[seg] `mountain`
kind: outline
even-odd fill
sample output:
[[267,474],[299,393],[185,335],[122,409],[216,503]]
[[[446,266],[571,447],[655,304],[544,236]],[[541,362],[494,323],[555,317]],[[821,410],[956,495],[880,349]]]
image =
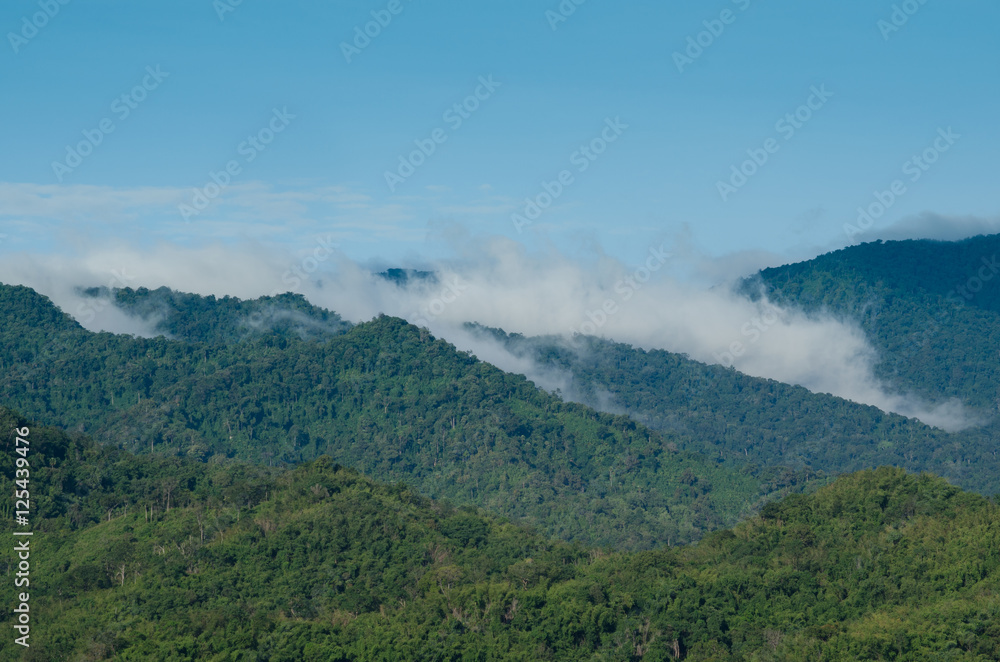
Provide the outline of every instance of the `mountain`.
[[[28,427],[32,467],[31,648],[23,649],[8,636],[0,640],[0,659],[235,660],[661,660],[759,662],[802,660],[994,660],[1000,658],[1000,513],[990,500],[960,490],[935,477],[886,468],[845,476],[809,495],[790,495],[733,529],[714,533],[693,546],[611,553],[556,541],[479,512],[420,497],[404,486],[382,486],[323,457],[291,469],[133,454],[30,422],[10,410],[0,409],[0,445],[11,455],[15,428]],[[0,511],[10,515],[14,485],[8,471],[0,474]],[[2,603],[18,604],[13,582],[3,582]],[[5,610],[0,626],[11,631],[11,613]]]
[[900,389],[940,401],[955,397],[993,418],[1000,409],[1000,260],[1000,235],[989,235],[953,242],[922,240],[871,242],[829,253],[808,261],[764,270],[744,283],[744,290],[753,296],[765,295],[778,304],[798,306],[811,313],[824,311],[859,322],[880,356],[876,375]]
[[662,350],[646,350],[596,337],[578,336],[571,340],[557,336],[529,337],[470,324],[465,327],[479,337],[496,341],[516,356],[530,359],[540,372],[568,376],[572,391],[565,396],[604,411],[621,413],[652,429],[681,435],[685,449],[721,459],[735,466],[750,461],[761,465],[811,469],[835,475],[883,465],[899,466],[911,471],[932,471],[967,489],[989,494],[1000,492],[1000,462],[993,428],[973,429],[950,434],[908,418],[826,394],[813,393],[804,388],[744,374],[733,369],[696,362],[683,355]]
[[390,268],[382,272],[378,272],[376,275],[403,288],[413,282],[423,282],[433,286],[438,282],[438,278],[435,272],[421,270],[394,268]]
[[0,286],[0,403],[130,451],[222,462],[234,458],[269,464],[294,464],[324,455],[380,481],[406,481],[419,493],[473,506],[537,526],[548,535],[599,545],[634,548],[689,541],[739,520],[776,495],[801,488],[816,472],[749,466],[733,468],[679,447],[690,444],[680,435],[653,431],[625,417],[603,414],[542,392],[521,376],[507,374],[398,319],[383,316],[340,333],[303,340],[293,333],[254,333],[234,343],[226,332],[238,313],[255,307],[235,300],[169,299],[189,311],[167,317],[181,329],[202,329],[211,342],[133,337],[85,331],[58,311],[51,302],[27,288]]
[[90,288],[83,291],[84,295],[107,301],[127,314],[147,322],[151,335],[161,334],[169,338],[194,342],[221,343],[236,342],[256,336],[277,334],[320,340],[347,331],[352,325],[337,314],[312,305],[300,294],[288,293],[271,297],[266,296],[255,300],[243,300],[227,296],[218,299],[211,295],[204,297],[192,294],[176,292],[164,286],[155,290],[125,288],[110,290],[106,288]]

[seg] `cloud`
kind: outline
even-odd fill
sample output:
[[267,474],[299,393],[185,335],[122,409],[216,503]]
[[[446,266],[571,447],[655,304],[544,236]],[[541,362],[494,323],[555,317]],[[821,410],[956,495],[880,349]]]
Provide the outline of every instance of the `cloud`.
[[721,285],[710,286],[676,276],[700,260],[681,239],[671,245],[654,243],[637,252],[631,264],[625,264],[594,249],[586,258],[571,258],[552,248],[534,253],[509,238],[477,237],[453,228],[449,237],[456,242],[453,257],[432,264],[436,280],[412,280],[403,287],[375,276],[369,268],[349,259],[320,235],[293,248],[274,248],[251,240],[190,248],[167,243],[142,248],[125,244],[80,245],[77,254],[67,256],[15,254],[0,263],[0,282],[25,284],[45,294],[89,328],[134,333],[143,331],[108,307],[99,311],[80,309],[86,302],[75,289],[79,286],[108,286],[117,277],[129,286],[167,286],[180,291],[251,298],[288,291],[303,293],[310,301],[357,323],[383,313],[404,317],[503,369],[527,375],[542,387],[572,393],[569,375],[544,371],[463,329],[465,321],[530,335],[588,333],[645,348],[680,352],[702,362],[731,364],[747,374],[774,379],[907,415],[949,430],[975,423],[958,402],[930,405],[894,392],[875,379],[872,367],[879,358],[854,322],[780,308],[763,299],[755,303]]
[[974,236],[994,234],[1000,232],[1000,217],[990,217],[943,215],[930,212],[907,217],[881,231],[873,231],[871,237],[885,240],[930,239],[948,241],[956,241]]
[[[106,186],[76,185],[69,186],[0,182],[0,221],[7,227],[20,229],[19,234],[61,238],[64,244],[74,245],[86,236],[120,237],[127,234],[137,243],[158,239],[186,243],[217,239],[223,240],[251,237],[278,243],[320,231],[338,231],[342,238],[358,242],[403,241],[423,241],[425,229],[410,205],[376,201],[364,193],[342,186],[312,186],[300,188],[282,188],[256,181],[232,183],[205,205],[193,205],[194,188],[160,187],[122,188]],[[197,211],[185,218],[180,209],[182,203]]]
[[76,185],[71,186],[0,182],[0,217],[40,218],[52,221],[77,222],[98,218],[105,223],[114,223],[133,220],[145,209],[158,208],[175,202],[184,193],[178,189],[149,187],[124,189],[102,186]]

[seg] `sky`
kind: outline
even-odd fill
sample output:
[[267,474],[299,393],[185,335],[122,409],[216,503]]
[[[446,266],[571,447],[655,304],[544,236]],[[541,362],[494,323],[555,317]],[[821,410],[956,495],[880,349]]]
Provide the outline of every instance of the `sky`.
[[[848,0],[836,3],[747,0],[699,2],[564,0],[448,3],[395,0],[352,2],[221,0],[8,0],[0,5],[0,155],[0,281],[30,284],[72,310],[82,305],[71,296],[77,285],[165,285],[203,294],[257,296],[292,289],[357,321],[382,311],[431,324],[471,320],[536,333],[587,332],[591,314],[609,300],[626,307],[618,282],[644,265],[658,264],[643,295],[596,332],[647,347],[663,347],[713,363],[750,319],[765,313],[712,288],[734,277],[876,238],[958,238],[1000,230],[996,177],[1000,5],[986,0]],[[772,331],[738,369],[884,405],[870,374],[871,353],[856,329],[836,320],[805,320],[783,311]],[[438,314],[431,307],[440,292],[413,292],[403,301],[356,274],[391,266],[434,268],[467,284],[466,295]],[[822,376],[847,362],[856,376]],[[105,314],[92,323],[103,329],[123,323]],[[667,310],[685,310],[682,323]]]
[[[999,5],[983,0],[811,3],[750,0],[703,2],[413,2],[282,2],[187,0],[141,3],[107,0],[11,0],[0,6],[0,79],[4,91],[0,215],[7,250],[75,251],[81,242],[117,238],[136,244],[250,240],[290,244],[333,232],[345,253],[357,260],[413,261],[447,254],[449,228],[509,237],[531,247],[554,245],[571,252],[601,249],[628,262],[654,239],[683,233],[707,256],[750,250],[799,258],[872,237],[896,223],[923,214],[996,218],[997,82]],[[843,228],[898,179],[907,188],[863,234],[851,237]],[[957,136],[913,182],[904,164],[934,148],[941,129]],[[239,172],[218,192],[212,181],[231,161]],[[267,132],[277,110],[281,132]],[[82,140],[84,157],[70,155]]]

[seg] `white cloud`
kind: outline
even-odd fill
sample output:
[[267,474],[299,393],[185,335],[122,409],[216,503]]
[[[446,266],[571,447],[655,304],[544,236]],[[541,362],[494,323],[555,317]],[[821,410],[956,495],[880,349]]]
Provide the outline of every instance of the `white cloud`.
[[[467,320],[527,335],[591,332],[647,349],[657,348],[684,353],[704,363],[730,362],[747,374],[770,378],[915,417],[948,430],[971,422],[958,402],[935,407],[892,392],[874,378],[872,367],[878,357],[857,325],[828,316],[817,317],[736,296],[729,288],[698,285],[671,276],[675,266],[657,244],[638,252],[632,266],[597,252],[588,260],[572,259],[552,249],[543,253],[529,253],[522,245],[504,238],[477,239],[453,229],[458,244],[453,259],[435,264],[438,283],[415,281],[405,288],[373,276],[370,270],[336,251],[315,261],[320,240],[304,243],[294,250],[268,248],[249,240],[236,246],[217,243],[195,248],[163,243],[146,249],[127,245],[80,246],[77,256],[13,255],[0,264],[0,282],[25,284],[47,295],[68,312],[77,316],[85,301],[76,294],[75,286],[109,285],[114,273],[127,274],[128,285],[251,298],[291,289],[352,321],[365,321],[384,311],[430,327],[436,334],[502,368],[528,375],[542,387],[571,392],[568,375],[543,372],[495,344],[476,339],[461,328]],[[142,331],[107,308],[84,323],[89,328],[135,333]],[[681,258],[694,262],[696,258],[681,252]]]
[[[475,237],[464,224],[441,218],[484,219],[504,223],[515,202],[484,185],[468,199],[439,186],[430,186],[427,195],[396,196],[386,203],[351,187],[296,182],[297,188],[283,188],[253,181],[233,183],[190,224],[183,221],[176,206],[191,199],[192,189],[163,187],[125,188],[0,183],[0,221],[6,234],[0,281],[26,284],[49,296],[89,328],[132,333],[149,332],[109,307],[98,311],[75,291],[77,286],[108,285],[113,273],[129,274],[135,280],[122,284],[248,298],[291,290],[356,322],[384,312],[430,326],[437,334],[509,370],[530,374],[541,386],[570,390],[566,375],[546,374],[462,332],[461,324],[471,321],[529,335],[593,333],[638,346],[680,352],[707,363],[732,361],[739,370],[912,416],[951,429],[970,419],[956,402],[935,407],[892,393],[873,377],[872,365],[879,359],[855,324],[830,317],[814,317],[736,296],[722,283],[789,260],[761,250],[708,258],[687,228],[669,242],[670,257],[649,274],[641,266],[659,254],[659,242],[635,253],[631,267],[605,254],[599,243],[578,227],[574,228],[586,258],[572,258],[555,249],[536,225],[530,239],[545,249],[534,253],[512,239]],[[413,282],[406,289],[372,276],[371,269],[335,250],[318,261],[313,257],[321,243],[411,244],[415,249],[428,239],[450,247],[451,258],[434,263],[414,254],[412,260],[438,272],[442,285]],[[926,213],[910,218],[871,237],[956,239],[1000,230],[1000,218],[950,217]],[[23,252],[31,236],[61,239],[62,255],[39,248],[36,255]],[[421,216],[420,208],[431,200],[434,216]]]
[[1000,232],[1000,216],[990,218],[986,217],[945,215],[928,212],[904,218],[884,230],[872,232],[872,237],[885,240],[930,239],[949,241],[955,241],[978,235],[994,234]]

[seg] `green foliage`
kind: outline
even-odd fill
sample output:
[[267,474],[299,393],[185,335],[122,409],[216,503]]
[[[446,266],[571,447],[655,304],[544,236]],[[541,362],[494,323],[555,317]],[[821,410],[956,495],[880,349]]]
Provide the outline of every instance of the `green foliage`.
[[867,243],[820,256],[805,262],[765,270],[744,285],[747,292],[758,295],[762,292],[777,303],[797,305],[812,313],[824,310],[858,321],[880,354],[879,376],[905,391],[911,391],[937,401],[955,397],[993,416],[1000,408],[1000,364],[997,353],[1000,336],[1000,234],[949,242],[919,240]]
[[[216,461],[238,458],[264,464],[293,464],[323,455],[381,481],[405,481],[426,496],[440,497],[533,524],[550,535],[591,544],[636,548],[695,540],[706,531],[733,524],[774,495],[801,488],[809,473],[783,470],[732,469],[694,453],[675,450],[684,443],[676,434],[658,434],[624,417],[601,414],[577,404],[564,403],[519,376],[507,374],[396,318],[382,317],[319,341],[282,333],[254,334],[238,342],[194,342],[91,333],[63,319],[48,301],[28,289],[0,286],[0,400],[24,412],[132,451]],[[176,319],[193,320],[187,327],[211,335],[231,325],[211,321],[229,319],[248,306],[232,299],[214,303],[177,295],[172,302],[192,306]],[[146,301],[151,293],[126,292],[123,298]]]
[[157,332],[171,338],[196,342],[221,343],[235,342],[262,335],[282,335],[304,339],[323,339],[346,331],[351,325],[334,313],[312,305],[300,294],[289,293],[252,300],[242,300],[228,296],[218,299],[211,295],[206,297],[178,292],[162,287],[155,290],[123,288],[110,291],[105,288],[93,288],[84,292],[90,296],[113,300],[115,306],[131,316],[144,320]]
[[[26,653],[6,638],[0,644],[0,659],[79,660],[727,660],[731,661],[952,660],[984,662],[1000,658],[1000,510],[985,498],[958,490],[941,479],[885,468],[846,476],[810,495],[790,495],[734,529],[713,533],[694,546],[627,553],[586,550],[484,515],[418,496],[404,486],[381,486],[323,457],[290,470],[133,455],[58,430],[32,425],[33,492],[39,494],[32,559],[32,648]],[[11,428],[26,423],[10,411],[0,411],[4,455],[11,454]],[[10,479],[0,475],[0,508],[10,508]],[[5,581],[0,600],[12,604],[14,587]],[[169,512],[162,488],[174,484]],[[9,630],[9,610],[0,625]]]
[[718,457],[735,466],[750,463],[771,467],[807,468],[831,474],[847,473],[882,465],[898,466],[911,471],[932,471],[963,487],[989,494],[1000,492],[1000,459],[996,456],[995,426],[948,433],[913,420],[826,394],[810,393],[806,388],[754,377],[721,366],[701,364],[682,355],[661,350],[644,350],[594,337],[578,337],[570,341],[553,336],[529,338],[468,324],[471,330],[502,342],[511,352],[572,376],[573,397],[596,407],[623,410],[634,420],[653,429],[675,434],[682,448],[712,457]]
[[416,270],[410,269],[391,268],[376,275],[403,288],[413,282],[424,283],[431,285],[436,285],[438,281],[436,274],[431,271]]
[[[811,469],[843,472],[885,463],[939,473],[962,486],[996,492],[995,426],[951,435],[872,409],[658,351],[648,352],[589,338],[572,345],[495,333],[512,348],[573,375],[581,399],[624,407],[634,420],[564,403],[400,321],[384,317],[354,327],[292,295],[247,302],[145,290],[115,290],[117,304],[174,338],[139,339],[87,332],[28,288],[0,286],[0,401],[71,429],[70,433],[32,424],[32,649],[0,639],[0,660],[718,660],[735,661],[1000,660],[1000,512],[994,503],[929,475],[884,468],[846,475],[813,492],[769,502],[768,496],[800,490]],[[858,246],[800,265],[765,271],[746,291],[858,320],[882,355],[881,378],[934,399],[958,396],[991,416],[1000,392],[995,351],[1000,297],[992,276],[967,297],[961,293],[1000,246],[998,237],[956,243],[898,242]],[[13,430],[26,420],[0,407],[0,445],[11,466]],[[10,472],[0,472],[0,511],[10,523],[14,486]],[[14,586],[5,581],[0,601],[14,605]],[[16,561],[9,551],[0,561],[9,577]],[[703,536],[742,517],[743,524]],[[387,273],[397,283],[417,275]],[[799,474],[765,465],[807,468]],[[701,539],[688,547],[661,545]],[[10,631],[9,607],[0,625]]]

